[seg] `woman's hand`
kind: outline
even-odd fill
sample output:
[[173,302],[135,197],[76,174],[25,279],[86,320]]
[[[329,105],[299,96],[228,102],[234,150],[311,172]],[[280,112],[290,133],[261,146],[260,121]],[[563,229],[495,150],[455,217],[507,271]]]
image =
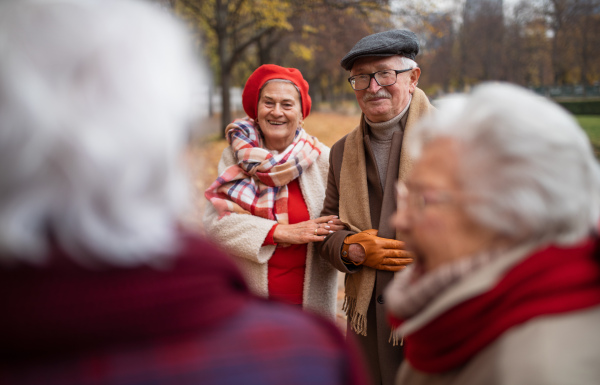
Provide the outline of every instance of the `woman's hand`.
[[327,235],[339,230],[346,229],[342,222],[337,216],[332,215],[330,216],[325,216],[291,225],[285,225],[279,224],[275,229],[273,236],[274,241],[281,246],[292,244],[304,244],[310,242],[316,242],[323,241]]

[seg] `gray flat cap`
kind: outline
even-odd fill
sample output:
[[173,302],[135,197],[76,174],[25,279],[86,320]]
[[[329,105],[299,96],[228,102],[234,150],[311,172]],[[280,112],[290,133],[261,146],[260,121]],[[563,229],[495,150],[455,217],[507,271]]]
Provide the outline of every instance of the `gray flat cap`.
[[379,56],[383,57],[388,56],[400,55],[414,60],[419,51],[419,46],[417,37],[413,32],[406,30],[392,30],[378,33],[367,36],[358,41],[355,45],[345,56],[340,63],[343,68],[350,71],[356,59],[367,56]]

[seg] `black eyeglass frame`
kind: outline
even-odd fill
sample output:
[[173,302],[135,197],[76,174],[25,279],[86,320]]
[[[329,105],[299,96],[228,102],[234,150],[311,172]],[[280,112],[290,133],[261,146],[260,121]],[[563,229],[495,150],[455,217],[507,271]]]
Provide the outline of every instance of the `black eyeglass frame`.
[[[410,71],[414,69],[415,68],[407,68],[409,69],[397,70],[389,70],[391,69],[378,71],[369,74],[361,74],[352,76],[347,79],[351,86],[354,91],[360,91],[369,88],[371,81],[371,79],[375,79],[376,83],[381,87],[385,87],[393,85],[397,82],[397,78],[398,74]],[[396,74],[396,78],[394,82],[390,84],[385,85],[381,85],[375,77],[376,74],[383,72],[387,72],[388,71],[394,71]],[[358,76],[366,76],[369,75],[369,79],[367,87],[359,89],[354,88],[352,81]]]

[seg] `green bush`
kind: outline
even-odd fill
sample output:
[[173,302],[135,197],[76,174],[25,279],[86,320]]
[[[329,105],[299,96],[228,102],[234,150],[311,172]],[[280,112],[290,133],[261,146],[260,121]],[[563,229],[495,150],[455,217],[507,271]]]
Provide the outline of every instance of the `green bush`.
[[559,104],[565,108],[570,112],[575,115],[600,115],[600,100],[584,100],[580,101],[558,101]]

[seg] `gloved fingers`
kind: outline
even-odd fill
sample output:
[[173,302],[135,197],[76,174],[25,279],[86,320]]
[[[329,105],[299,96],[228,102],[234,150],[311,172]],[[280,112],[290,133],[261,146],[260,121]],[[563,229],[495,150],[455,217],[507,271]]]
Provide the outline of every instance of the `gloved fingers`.
[[357,243],[361,244],[368,252],[374,252],[397,251],[403,251],[402,247],[404,246],[404,243],[399,241],[386,239],[384,238],[373,237],[369,239],[359,240]]
[[384,249],[380,251],[381,255],[386,258],[398,258],[413,259],[414,255],[410,252],[404,250],[390,249]]
[[397,258],[407,258],[412,259],[415,257],[414,256],[411,252],[404,250],[389,250],[389,251],[393,252],[386,255],[392,255]]
[[378,232],[378,230],[374,229],[367,229],[369,230],[365,230],[360,233],[365,233],[370,235],[377,236]]
[[395,272],[400,271],[406,268],[408,266],[404,265],[382,265],[377,268],[379,270],[390,271]]
[[377,239],[377,243],[381,248],[388,249],[394,249],[403,250],[405,246],[404,242],[392,239],[383,238],[379,238]]
[[407,265],[412,263],[415,261],[411,258],[391,258],[387,257],[382,260],[381,265],[394,266]]

